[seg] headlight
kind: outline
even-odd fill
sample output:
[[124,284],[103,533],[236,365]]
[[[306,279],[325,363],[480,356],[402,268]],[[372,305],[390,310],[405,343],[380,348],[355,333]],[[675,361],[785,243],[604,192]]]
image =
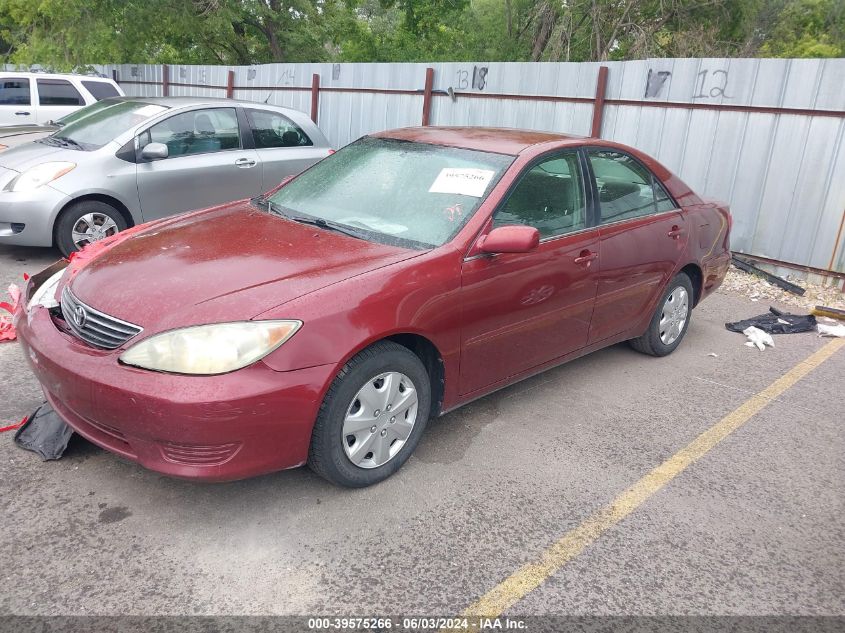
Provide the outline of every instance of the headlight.
[[35,291],[29,301],[26,308],[28,312],[34,307],[39,305],[48,308],[58,307],[59,303],[55,298],[56,289],[65,272],[65,267],[51,276],[40,285]]
[[8,183],[5,190],[17,192],[33,190],[54,180],[66,174],[75,168],[76,164],[72,162],[58,161],[53,162],[48,162],[37,165],[21,173]]
[[226,323],[190,327],[162,333],[142,341],[130,348],[120,356],[120,361],[126,364],[157,371],[187,374],[210,375],[225,373],[242,368],[259,360],[277,348],[295,334],[303,322],[295,320],[275,320]]

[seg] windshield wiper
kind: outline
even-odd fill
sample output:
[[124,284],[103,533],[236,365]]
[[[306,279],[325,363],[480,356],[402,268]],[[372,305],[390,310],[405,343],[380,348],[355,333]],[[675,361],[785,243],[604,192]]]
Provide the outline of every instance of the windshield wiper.
[[310,216],[304,216],[291,214],[281,207],[270,200],[258,197],[253,199],[256,205],[261,206],[266,205],[270,212],[295,222],[318,227],[323,229],[337,232],[355,238],[365,240],[369,240],[365,233],[354,228],[343,224],[321,218]]
[[70,138],[51,135],[37,140],[36,142],[52,146],[70,148],[82,150],[86,150],[81,144]]
[[67,147],[83,150],[85,149],[81,144],[73,139],[67,137],[57,136],[53,136],[49,138],[51,138]]
[[353,237],[364,240],[369,240],[364,233],[346,225],[329,220],[311,217],[286,215],[287,219],[303,224],[310,225],[344,234]]

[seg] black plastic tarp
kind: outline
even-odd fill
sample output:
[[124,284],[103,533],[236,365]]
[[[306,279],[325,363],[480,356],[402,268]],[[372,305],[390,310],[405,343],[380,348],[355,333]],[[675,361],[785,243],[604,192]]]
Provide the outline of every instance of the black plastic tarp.
[[741,333],[748,327],[753,326],[770,334],[787,334],[814,331],[816,327],[816,318],[812,315],[795,315],[782,312],[771,306],[769,313],[732,323],[726,323],[725,326],[728,330]]
[[44,461],[55,460],[61,458],[73,433],[72,429],[61,419],[48,403],[44,403],[35,410],[28,418],[26,423],[16,431],[14,442],[22,448],[39,454]]

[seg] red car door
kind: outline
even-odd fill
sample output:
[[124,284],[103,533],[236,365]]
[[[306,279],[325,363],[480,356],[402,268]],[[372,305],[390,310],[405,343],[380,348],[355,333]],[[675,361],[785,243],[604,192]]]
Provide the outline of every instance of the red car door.
[[658,295],[664,287],[686,247],[688,232],[686,217],[647,168],[626,153],[604,149],[590,149],[586,151],[599,203],[599,255],[597,270],[597,293],[589,337],[589,344],[603,340],[629,329],[653,310]]
[[588,220],[586,168],[579,160],[577,151],[573,150],[545,157],[527,169],[492,217],[492,227],[518,224],[533,226],[539,230],[541,242],[532,252],[470,256],[462,264],[462,301],[463,321],[460,389],[462,394],[468,394],[586,346],[596,289],[595,262],[598,245],[598,230]]

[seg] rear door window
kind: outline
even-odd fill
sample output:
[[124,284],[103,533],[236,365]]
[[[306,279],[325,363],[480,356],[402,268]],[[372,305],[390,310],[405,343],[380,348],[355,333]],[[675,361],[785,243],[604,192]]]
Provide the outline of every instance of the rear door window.
[[28,79],[16,78],[0,78],[0,105],[31,105],[30,87],[30,83]]
[[608,223],[641,217],[673,209],[675,204],[651,172],[632,157],[622,152],[602,149],[588,149],[587,153],[592,169],[599,196],[601,223]]
[[286,117],[278,113],[270,111],[246,109],[256,149],[271,148],[311,146],[314,144],[303,130]]
[[89,93],[98,101],[111,97],[120,96],[118,90],[110,83],[102,81],[89,81],[83,80],[82,84]]
[[85,104],[83,97],[73,85],[69,81],[54,79],[37,79],[37,87],[39,98],[39,104],[43,106],[73,106]]
[[175,115],[153,126],[141,135],[141,147],[151,142],[167,144],[169,157],[209,153],[241,148],[236,112],[234,108],[214,108],[189,111]]

